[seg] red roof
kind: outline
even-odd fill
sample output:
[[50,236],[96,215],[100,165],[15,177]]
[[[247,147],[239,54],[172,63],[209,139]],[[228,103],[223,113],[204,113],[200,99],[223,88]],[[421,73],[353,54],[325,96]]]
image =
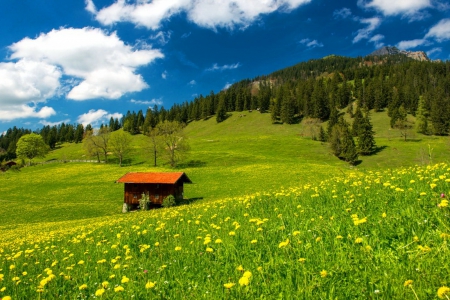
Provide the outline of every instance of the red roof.
[[130,172],[120,178],[115,182],[124,183],[144,183],[167,184],[174,184],[181,179],[186,183],[192,183],[191,181],[184,172],[175,172],[167,173],[159,172],[161,173],[151,172]]

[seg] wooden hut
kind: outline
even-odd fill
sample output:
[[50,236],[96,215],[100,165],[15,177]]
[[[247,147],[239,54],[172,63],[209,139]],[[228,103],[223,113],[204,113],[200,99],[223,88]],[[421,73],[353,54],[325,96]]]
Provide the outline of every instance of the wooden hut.
[[159,173],[153,172],[132,172],[126,174],[117,180],[118,183],[124,183],[124,202],[131,208],[139,205],[139,201],[142,197],[142,194],[148,194],[150,199],[150,203],[160,205],[166,196],[173,195],[178,200],[182,200],[184,191],[183,186],[184,183],[193,183],[184,172]]

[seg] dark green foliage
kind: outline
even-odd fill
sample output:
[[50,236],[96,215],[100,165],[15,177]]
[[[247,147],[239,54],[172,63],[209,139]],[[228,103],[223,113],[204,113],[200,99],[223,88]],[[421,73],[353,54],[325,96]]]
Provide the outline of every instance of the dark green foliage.
[[318,140],[322,142],[324,142],[328,139],[327,138],[325,131],[322,126],[320,126],[319,133],[319,135]]
[[227,117],[227,111],[225,106],[225,102],[223,98],[221,98],[219,102],[218,109],[216,115],[216,119],[217,123],[223,122]]
[[175,197],[172,195],[171,195],[167,196],[167,197],[163,199],[162,203],[162,207],[166,208],[176,206],[177,204]]
[[364,119],[360,106],[358,105],[355,113],[353,117],[352,129],[351,131],[353,136],[355,137],[359,135],[363,120]]
[[359,128],[358,139],[358,144],[357,149],[359,154],[364,155],[368,155],[372,154],[376,146],[374,135],[373,127],[370,121],[369,113],[365,113],[367,114],[362,118]]
[[329,138],[331,150],[334,155],[350,163],[351,164],[355,164],[358,158],[358,155],[356,147],[347,122],[340,116],[338,123],[334,126],[332,130],[331,137]]
[[418,109],[416,112],[416,130],[418,133],[427,134],[429,133],[428,124],[428,112],[426,109],[425,105],[425,101],[423,97],[420,97],[418,104]]

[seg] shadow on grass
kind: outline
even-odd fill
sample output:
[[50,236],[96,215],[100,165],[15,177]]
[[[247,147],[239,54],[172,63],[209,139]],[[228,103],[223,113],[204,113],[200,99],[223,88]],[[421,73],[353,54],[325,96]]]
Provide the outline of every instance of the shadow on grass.
[[176,168],[178,169],[189,168],[194,168],[203,167],[207,165],[207,163],[203,161],[197,160],[190,160],[190,161],[183,163],[178,164]]
[[187,198],[182,200],[178,205],[188,205],[197,201],[205,199],[202,197],[195,197],[193,198]]
[[388,148],[388,146],[384,145],[383,146],[379,146],[375,147],[374,151],[370,154],[368,155],[364,155],[367,156],[371,156],[375,155]]

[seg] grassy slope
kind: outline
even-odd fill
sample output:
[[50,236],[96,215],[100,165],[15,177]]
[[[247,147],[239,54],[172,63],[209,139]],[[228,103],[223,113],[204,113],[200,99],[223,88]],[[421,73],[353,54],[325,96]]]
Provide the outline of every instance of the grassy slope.
[[[185,171],[195,184],[186,186],[186,196],[192,198],[202,198],[206,201],[264,191],[278,190],[282,187],[296,186],[321,179],[333,174],[347,172],[349,166],[330,155],[327,146],[299,135],[303,130],[301,124],[293,125],[271,125],[269,114],[261,114],[254,112],[240,118],[241,113],[235,113],[223,123],[217,124],[214,118],[204,121],[193,122],[185,129],[190,138],[191,150],[185,164],[180,166],[179,170]],[[153,169],[151,157],[146,153],[146,136],[136,135],[133,141],[133,154],[128,166],[120,168],[114,164],[69,163],[65,164],[56,163],[22,169],[19,173],[8,172],[0,175],[0,200],[2,204],[2,226],[7,226],[45,221],[61,221],[106,216],[120,213],[123,194],[123,186],[113,182],[126,172],[135,171],[171,171],[164,166]],[[384,147],[378,154],[370,157],[362,157],[362,162],[357,168],[362,171],[420,163],[427,159],[428,145],[433,149],[434,162],[447,160],[448,138],[416,136],[414,141],[404,142],[394,130],[386,130],[389,121],[385,113],[371,114],[377,136],[377,145]],[[61,148],[51,152],[46,159],[85,159],[81,144],[64,144]],[[12,215],[16,216],[13,218],[3,217]]]

